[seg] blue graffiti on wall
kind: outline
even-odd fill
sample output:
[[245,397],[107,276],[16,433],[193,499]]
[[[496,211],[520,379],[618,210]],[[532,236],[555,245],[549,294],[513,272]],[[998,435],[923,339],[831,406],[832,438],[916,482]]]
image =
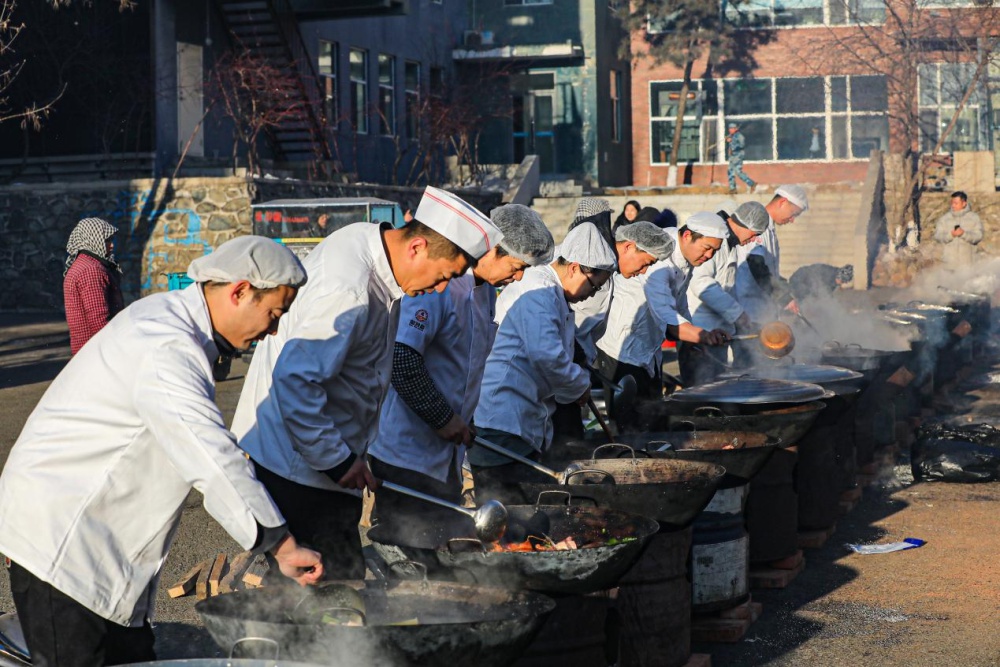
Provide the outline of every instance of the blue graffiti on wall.
[[[128,237],[121,241],[116,249],[116,259],[123,264],[131,264],[136,261],[141,268],[144,258],[146,261],[146,270],[137,289],[144,291],[151,289],[157,281],[153,268],[154,260],[169,261],[168,252],[156,252],[146,247],[148,238],[134,239],[139,221],[150,214],[146,209],[152,194],[151,190],[138,191],[120,190],[116,195],[117,201],[113,209],[108,211],[91,210],[84,213],[84,217],[102,217],[118,228],[120,234],[124,233]],[[164,244],[183,246],[201,246],[204,254],[209,254],[214,249],[202,237],[202,217],[193,210],[186,208],[164,208],[153,211],[154,217],[149,224],[154,224],[165,214],[176,214],[187,216],[186,234],[171,237],[168,221],[162,222]]]

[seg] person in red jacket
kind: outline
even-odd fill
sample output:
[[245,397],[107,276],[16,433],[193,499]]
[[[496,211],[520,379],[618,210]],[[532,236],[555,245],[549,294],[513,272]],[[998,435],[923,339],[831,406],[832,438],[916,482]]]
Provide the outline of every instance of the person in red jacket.
[[113,237],[118,229],[101,218],[85,218],[79,221],[71,233],[66,247],[68,255],[64,272],[64,283],[63,287],[66,316],[70,334],[71,353],[76,354],[85,343],[125,307],[121,289],[121,269],[113,258]]

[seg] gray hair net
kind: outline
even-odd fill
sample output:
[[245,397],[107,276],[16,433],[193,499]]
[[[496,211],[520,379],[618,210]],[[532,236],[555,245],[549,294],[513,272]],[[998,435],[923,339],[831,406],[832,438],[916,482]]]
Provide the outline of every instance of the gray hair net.
[[558,255],[568,262],[575,262],[592,269],[607,271],[614,271],[617,267],[614,253],[602,236],[596,226],[591,223],[583,223],[569,231],[559,248]]
[[212,282],[233,283],[245,280],[257,289],[266,289],[284,285],[297,288],[306,282],[306,273],[301,263],[291,250],[271,239],[258,236],[242,236],[223,243],[213,252],[191,262],[188,269],[188,276],[196,283]]
[[766,209],[761,203],[754,201],[745,202],[735,209],[732,215],[741,225],[758,234],[763,233],[767,228],[770,222],[770,217]]
[[639,250],[647,253],[659,260],[669,257],[674,248],[674,241],[668,233],[651,222],[643,221],[636,221],[631,224],[620,226],[615,233],[615,238],[617,242],[628,241],[633,242]]
[[554,247],[554,239],[538,213],[526,206],[518,204],[508,204],[493,209],[490,213],[491,222],[504,234],[499,245],[507,254],[532,266],[550,263],[553,259]]

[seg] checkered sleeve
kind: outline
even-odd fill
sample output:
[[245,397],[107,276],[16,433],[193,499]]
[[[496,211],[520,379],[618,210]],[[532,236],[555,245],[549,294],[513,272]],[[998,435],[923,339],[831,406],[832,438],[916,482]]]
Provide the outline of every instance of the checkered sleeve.
[[407,345],[397,342],[394,348],[393,367],[391,380],[394,388],[409,408],[433,429],[437,430],[447,424],[455,413],[434,383],[427,369],[421,354]]
[[68,327],[71,333],[71,350],[74,354],[93,336],[108,323],[111,316],[111,305],[113,288],[110,277],[105,269],[96,262],[81,262],[80,268],[67,276],[69,283],[66,295],[66,313]]

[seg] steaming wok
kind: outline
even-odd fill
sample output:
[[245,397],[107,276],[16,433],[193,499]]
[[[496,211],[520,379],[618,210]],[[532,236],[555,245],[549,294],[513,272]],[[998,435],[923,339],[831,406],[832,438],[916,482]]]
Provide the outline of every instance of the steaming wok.
[[690,414],[674,415],[665,415],[656,422],[658,426],[657,430],[672,430],[690,427],[700,432],[731,431],[767,433],[779,440],[781,448],[795,446],[800,438],[807,433],[825,406],[823,402],[817,401],[799,405],[761,411],[755,414],[729,415],[717,408],[709,406],[692,407]]
[[277,641],[281,656],[328,665],[365,665],[369,667],[395,667],[399,665],[420,665],[469,664],[495,666],[508,665],[521,654],[555,604],[541,594],[423,580],[394,582],[384,589],[357,581],[325,583],[356,588],[365,600],[368,614],[364,626],[331,625],[320,621],[308,622],[295,616],[296,606],[315,591],[294,586],[271,586],[212,597],[194,605],[215,642],[226,651],[244,637],[262,637]]
[[654,432],[618,437],[619,442],[633,446],[654,458],[677,459],[721,465],[725,468],[726,474],[719,488],[730,488],[746,484],[766,463],[782,443],[779,439],[760,432],[734,431],[724,431],[676,432]]
[[[506,481],[515,484],[525,498],[535,498],[545,491],[570,491],[575,499],[591,503],[597,507],[617,510],[654,519],[665,529],[683,528],[690,524],[711,499],[722,480],[726,470],[722,466],[685,461],[638,458],[621,459],[615,458],[568,461],[545,461],[559,467],[576,464],[585,469],[574,474],[566,484],[561,484],[526,466],[513,466],[505,472]],[[608,451],[607,456],[617,456],[618,452]]]
[[907,351],[893,351],[865,348],[858,344],[851,344],[843,345],[835,341],[824,344],[822,352],[822,363],[846,368],[864,373],[871,372],[873,377],[883,365],[888,363],[893,356],[906,354]]
[[[515,590],[526,589],[547,592],[583,594],[613,587],[640,555],[647,541],[659,528],[655,520],[614,510],[593,507],[542,505],[508,505],[511,524],[531,522],[536,512],[543,512],[547,519],[549,537],[556,542],[571,536],[581,548],[575,550],[522,552],[486,550],[478,540],[470,539],[466,521],[434,521],[415,530],[410,526],[390,522],[380,523],[369,530],[368,536],[381,556],[392,566],[402,557],[426,564],[434,573],[444,568],[450,575],[463,580],[470,578],[479,583],[495,584]],[[583,547],[594,541],[596,546]]]

